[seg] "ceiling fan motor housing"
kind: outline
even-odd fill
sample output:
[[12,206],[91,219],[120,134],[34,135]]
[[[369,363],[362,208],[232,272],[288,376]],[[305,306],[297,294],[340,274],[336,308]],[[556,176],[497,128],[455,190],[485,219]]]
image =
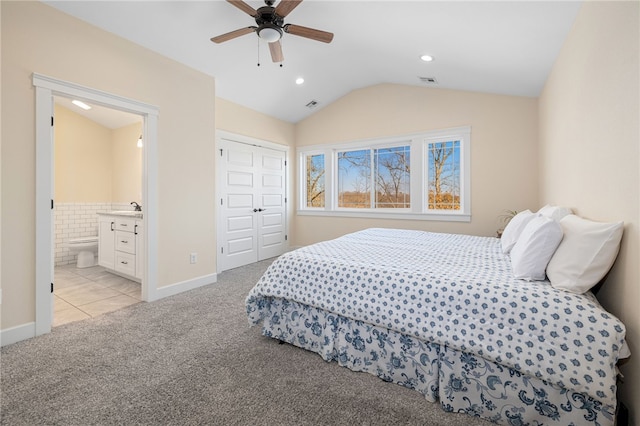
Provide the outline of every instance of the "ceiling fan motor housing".
[[282,27],[284,22],[284,19],[275,13],[275,9],[269,5],[257,9],[257,13],[255,17],[255,20],[258,27],[256,31],[259,37],[271,43],[277,41],[282,37],[283,33]]
[[263,6],[258,9],[255,18],[256,23],[259,27],[265,24],[271,24],[278,27],[283,27],[284,19],[275,13],[275,8],[268,6]]

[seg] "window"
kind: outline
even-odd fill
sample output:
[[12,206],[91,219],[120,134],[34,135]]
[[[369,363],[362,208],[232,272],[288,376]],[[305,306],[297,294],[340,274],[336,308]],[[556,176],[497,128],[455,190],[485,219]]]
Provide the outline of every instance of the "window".
[[413,135],[332,145],[323,145],[300,149],[300,201],[298,214],[327,215],[402,219],[470,221],[470,163],[469,159],[470,127],[464,127]]
[[428,210],[460,210],[460,141],[447,141],[445,142],[439,142],[427,143],[428,195]]
[[307,208],[324,207],[325,205],[325,185],[324,181],[325,171],[324,154],[316,154],[314,155],[307,155],[305,163],[305,184],[304,186],[306,194],[305,199],[305,204]]
[[338,171],[338,208],[410,208],[410,146],[402,146],[350,151],[337,151]]
[[371,208],[371,157],[370,150],[360,150],[356,151],[337,152],[338,164],[338,207],[345,208]]
[[380,208],[410,208],[410,146],[402,146],[390,148],[378,149],[374,152],[375,166],[376,202],[375,207]]

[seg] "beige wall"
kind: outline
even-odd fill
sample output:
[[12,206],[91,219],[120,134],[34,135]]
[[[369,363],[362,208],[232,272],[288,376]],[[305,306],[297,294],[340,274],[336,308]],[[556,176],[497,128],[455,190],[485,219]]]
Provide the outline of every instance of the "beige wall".
[[[140,101],[159,107],[158,136],[158,286],[162,287],[215,273],[215,205],[214,200],[215,80],[210,77],[53,9],[39,2],[0,2],[2,41],[2,181],[2,286],[3,292],[2,329],[27,324],[35,320],[35,97],[31,77],[34,72]],[[190,252],[198,252],[199,263],[189,264]]]
[[[2,328],[2,282],[1,278],[2,274],[2,262],[0,261],[0,331]],[[0,181],[0,224],[2,221],[2,191],[1,178]],[[2,139],[2,102],[0,102],[0,142]],[[1,65],[2,61],[1,50],[0,51],[0,82],[2,81],[2,67]],[[2,149],[0,149],[0,177],[2,174]],[[0,6],[0,25],[2,21],[2,9]],[[0,241],[2,241],[2,226],[0,226]],[[0,243],[0,260],[2,259],[2,246]],[[2,44],[2,33],[0,30],[0,47]],[[2,91],[0,83],[0,92]]]
[[54,197],[57,203],[70,202],[110,202],[112,197],[112,155],[111,130],[96,123],[59,105],[54,105],[54,114],[57,122],[54,128],[54,165],[55,173],[54,182],[55,186]]
[[221,98],[216,98],[216,111],[215,113],[217,129],[237,134],[267,141],[291,147],[295,145],[294,133],[295,125],[266,115]]
[[621,387],[622,399],[631,410],[636,421],[640,415],[640,304],[639,243],[640,144],[639,129],[639,30],[638,17],[640,13],[638,2],[586,2],[582,7],[548,79],[540,99],[540,198],[542,202],[553,202],[574,208],[579,215],[598,221],[625,221],[625,232],[617,261],[599,297],[605,307],[626,324],[628,341],[633,357],[621,367],[626,381]]
[[136,123],[117,129],[110,129],[64,107],[56,104],[55,109],[56,124],[54,128],[55,151],[54,156],[55,183],[54,198],[58,203],[71,202],[129,203],[135,201],[142,204],[142,150],[137,147],[137,141],[142,131],[142,123]]
[[336,237],[345,233],[372,226],[393,227],[479,235],[494,235],[500,224],[498,217],[507,209],[513,210],[534,209],[538,207],[537,175],[537,99],[389,84],[383,84],[354,91],[296,125],[296,146],[313,145],[392,136],[463,126],[471,126],[471,222],[407,221],[297,216],[294,229],[295,244],[303,245]]
[[135,200],[138,204],[142,204],[142,149],[137,147],[137,142],[142,132],[142,123],[134,123],[134,124],[111,130],[113,182],[112,202],[117,203],[128,204]]

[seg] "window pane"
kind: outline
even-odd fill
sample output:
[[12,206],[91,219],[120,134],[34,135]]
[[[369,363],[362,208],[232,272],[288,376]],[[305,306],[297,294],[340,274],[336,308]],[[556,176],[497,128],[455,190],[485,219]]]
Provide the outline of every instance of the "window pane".
[[371,177],[371,150],[359,150],[357,151],[338,152],[338,207],[353,208],[371,208],[371,203],[370,185]]
[[439,210],[460,210],[460,141],[447,141],[447,142],[428,143],[428,177],[429,181],[428,188],[428,208]]
[[325,169],[324,154],[319,154],[317,155],[310,155],[306,156],[306,207],[325,207]]
[[379,149],[374,150],[374,162],[376,186],[376,199],[375,208],[410,208],[410,146]]

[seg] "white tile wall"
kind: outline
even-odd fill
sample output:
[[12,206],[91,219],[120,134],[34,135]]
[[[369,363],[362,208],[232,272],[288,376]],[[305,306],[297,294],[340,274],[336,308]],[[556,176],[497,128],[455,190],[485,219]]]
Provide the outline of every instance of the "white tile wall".
[[60,203],[54,205],[55,245],[55,266],[70,264],[76,262],[77,255],[71,255],[68,248],[63,246],[69,239],[83,237],[94,236],[98,236],[98,212],[102,212],[116,210],[133,210],[132,206],[128,204],[110,203]]

